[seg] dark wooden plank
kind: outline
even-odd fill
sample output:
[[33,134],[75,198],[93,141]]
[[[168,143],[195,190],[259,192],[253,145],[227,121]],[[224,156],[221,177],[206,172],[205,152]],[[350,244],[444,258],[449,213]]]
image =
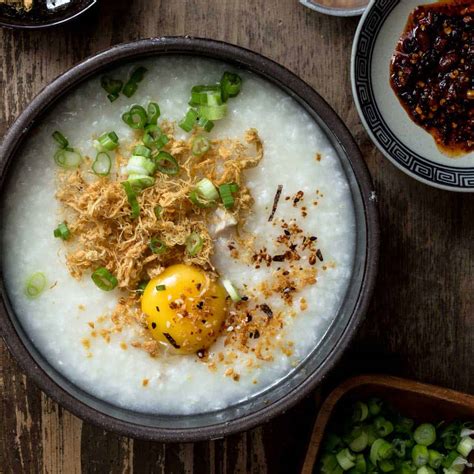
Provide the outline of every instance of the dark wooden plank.
[[[375,297],[367,318],[352,347],[325,385],[323,393],[348,374],[372,371],[390,372],[474,393],[474,347],[472,340],[474,305],[474,260],[470,246],[474,236],[474,197],[435,190],[414,181],[396,169],[376,151],[360,123],[351,96],[349,72],[350,50],[357,20],[325,17],[302,7],[294,0],[178,0],[174,2],[162,0],[101,0],[99,8],[77,23],[43,32],[0,31],[0,87],[3,92],[0,120],[0,135],[37,92],[59,74],[85,57],[116,43],[152,36],[181,35],[207,36],[236,43],[267,55],[295,72],[320,92],[342,117],[356,138],[373,175],[380,206],[383,242],[380,272]],[[169,445],[127,440],[83,423],[61,409],[39,392],[22,374],[4,347],[0,344],[0,387],[1,391],[0,464],[5,472],[67,472],[127,472],[298,472],[316,410],[314,400],[310,398],[267,425],[227,439],[188,445]]]

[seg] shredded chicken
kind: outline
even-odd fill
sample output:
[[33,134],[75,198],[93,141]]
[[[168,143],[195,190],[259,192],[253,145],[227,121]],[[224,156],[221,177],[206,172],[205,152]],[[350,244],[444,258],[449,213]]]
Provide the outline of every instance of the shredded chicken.
[[[141,280],[155,277],[168,265],[178,262],[192,263],[210,272],[215,271],[210,261],[213,251],[213,241],[208,231],[215,209],[195,207],[188,199],[189,193],[199,180],[206,177],[218,185],[229,182],[238,183],[239,189],[232,212],[226,211],[224,229],[230,222],[241,223],[252,204],[252,198],[243,181],[242,172],[246,169],[256,166],[263,157],[263,146],[256,130],[251,128],[245,135],[246,144],[232,139],[212,140],[210,149],[201,157],[194,156],[191,150],[193,137],[188,141],[174,140],[172,124],[166,123],[163,127],[170,139],[164,150],[173,155],[180,165],[180,175],[171,176],[157,172],[155,184],[137,195],[141,213],[137,219],[131,218],[131,209],[121,183],[124,178],[117,176],[91,179],[90,161],[74,172],[61,172],[58,177],[58,187],[56,195],[72,235],[67,247],[67,263],[71,274],[78,279],[86,272],[104,266],[119,280],[119,287],[133,291]],[[197,232],[203,240],[202,250],[195,256],[190,256],[185,250],[186,238],[193,232]],[[159,238],[167,247],[166,253],[153,254],[149,247],[150,239]],[[118,149],[116,153],[117,164],[123,164],[125,155],[131,151]],[[155,210],[158,205],[162,208],[158,217]],[[255,145],[255,151],[251,151],[249,145]]]

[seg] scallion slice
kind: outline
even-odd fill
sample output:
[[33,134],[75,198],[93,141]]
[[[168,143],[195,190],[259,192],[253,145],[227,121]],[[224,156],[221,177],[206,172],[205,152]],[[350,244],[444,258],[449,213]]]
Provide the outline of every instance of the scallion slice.
[[337,453],[336,456],[338,463],[344,471],[346,471],[354,467],[355,465],[355,456],[351,453],[349,449],[345,448]]
[[199,116],[212,121],[223,119],[227,113],[228,107],[226,103],[219,105],[208,106],[206,105],[202,105],[198,107],[198,112]]
[[91,277],[93,281],[101,290],[106,291],[110,291],[114,289],[118,285],[118,281],[116,277],[109,272],[105,267],[100,267],[92,273]]
[[241,89],[242,84],[242,80],[240,76],[234,73],[231,73],[226,71],[223,75],[220,83],[222,91],[222,96],[225,102],[230,97],[234,97],[238,95]]
[[162,151],[158,153],[155,159],[156,166],[158,170],[162,173],[170,175],[177,175],[179,172],[179,165],[176,159],[170,154],[166,152]]
[[54,159],[57,165],[67,169],[71,169],[76,168],[81,164],[82,158],[81,154],[77,151],[73,149],[68,147],[69,148],[60,149],[54,154]]
[[151,156],[151,150],[147,147],[143,145],[136,145],[133,151],[133,155],[136,156],[141,156],[146,158],[150,158]]
[[184,131],[189,132],[191,131],[197,120],[199,116],[196,110],[194,109],[189,109],[186,114],[185,116],[178,124]]
[[195,136],[192,142],[192,151],[193,155],[197,156],[201,156],[208,151],[210,147],[210,143],[208,139],[201,135],[197,135],[199,136]]
[[138,87],[138,83],[142,81],[144,77],[144,75],[147,71],[147,69],[141,66],[134,70],[131,74],[129,79],[123,88],[123,94],[129,98],[133,96],[136,91]]
[[147,113],[143,107],[139,105],[133,105],[129,111],[124,113],[122,116],[123,121],[133,129],[143,129],[147,122]]
[[139,156],[133,155],[129,160],[127,165],[124,170],[129,174],[139,174],[152,175],[155,171],[155,163],[150,159],[143,156]]
[[147,110],[148,120],[148,124],[157,124],[158,119],[161,115],[160,108],[158,104],[154,102],[150,102],[148,105]]
[[238,302],[241,300],[241,296],[239,294],[237,290],[231,282],[230,280],[224,279],[223,281],[222,279],[222,284],[233,302]]
[[228,209],[232,208],[235,202],[235,199],[234,199],[232,190],[235,189],[232,185],[232,183],[226,183],[219,186],[219,193],[225,208]]
[[154,237],[150,240],[149,247],[154,254],[161,254],[165,252],[166,252],[167,248],[165,244],[159,239],[155,237]]
[[139,192],[148,187],[153,186],[155,182],[155,178],[152,177],[145,174],[133,174],[128,177],[127,181],[132,187],[135,192]]
[[412,459],[415,466],[419,467],[423,466],[427,464],[429,459],[429,455],[427,447],[423,445],[416,444],[412,449]]
[[463,456],[464,456],[466,459],[474,448],[474,439],[469,436],[465,436],[467,437],[463,437],[457,447],[457,451]]
[[154,288],[156,288],[156,291],[162,291],[166,290],[166,285],[158,285]]
[[161,217],[163,210],[162,206],[158,205],[154,207],[154,213],[157,219],[159,219]]
[[222,104],[222,96],[221,89],[220,85],[198,85],[191,88],[191,99],[189,105],[194,106],[206,105],[213,106]]
[[53,139],[57,142],[60,148],[63,149],[67,148],[69,145],[69,143],[67,139],[61,132],[57,131],[54,131],[52,135]]
[[[168,138],[164,135],[160,127],[155,124],[145,126],[145,132],[143,138],[143,142],[146,146],[151,148],[154,146],[160,148],[168,142]],[[162,137],[166,137],[166,141],[163,141]]]
[[111,132],[105,133],[100,136],[97,141],[98,141],[98,146],[100,149],[100,151],[111,151],[117,148],[119,139],[117,135],[114,131]]
[[203,178],[203,179],[199,181],[196,185],[195,189],[197,190],[201,197],[208,201],[215,201],[219,198],[219,194],[217,189],[215,185],[207,178]]
[[61,223],[60,223],[53,233],[55,238],[60,238],[63,240],[67,240],[70,238],[71,234],[70,230],[65,222]]
[[95,159],[92,165],[92,169],[95,174],[99,176],[107,176],[110,172],[112,164],[111,159],[107,152],[102,151],[97,154]]
[[432,444],[436,441],[436,430],[433,424],[425,423],[418,426],[414,432],[413,437],[416,443],[420,445],[428,446]]
[[140,213],[140,207],[137,198],[137,196],[130,182],[126,181],[125,181],[121,183],[121,184],[124,189],[125,192],[129,203],[131,208],[131,217],[134,219],[138,217]]
[[213,129],[214,125],[214,122],[203,117],[199,117],[197,125],[203,129],[207,132],[209,132]]
[[123,86],[123,82],[120,80],[114,79],[107,76],[102,76],[101,81],[101,85],[108,94],[107,96],[111,102],[115,101],[118,98]]
[[45,289],[47,285],[47,280],[45,275],[41,272],[37,272],[29,276],[25,283],[25,295],[29,298],[33,299],[38,297]]
[[186,239],[186,249],[187,253],[191,256],[196,256],[201,250],[203,246],[203,240],[201,236],[197,233],[193,231]]
[[149,280],[144,280],[140,281],[137,287],[137,293],[143,294],[143,293],[149,282]]

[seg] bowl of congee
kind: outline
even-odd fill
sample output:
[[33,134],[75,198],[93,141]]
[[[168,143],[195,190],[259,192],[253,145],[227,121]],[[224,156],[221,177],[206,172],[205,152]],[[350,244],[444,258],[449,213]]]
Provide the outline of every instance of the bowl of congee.
[[190,38],[158,38],[116,46],[80,63],[52,82],[29,104],[5,136],[1,156],[1,262],[3,302],[0,317],[3,339],[28,376],[45,392],[81,418],[124,435],[166,441],[215,438],[260,424],[284,411],[308,394],[329,372],[351,340],[367,308],[375,280],[379,241],[375,194],[361,154],[342,121],[313,89],[283,67],[253,52],[221,42]]

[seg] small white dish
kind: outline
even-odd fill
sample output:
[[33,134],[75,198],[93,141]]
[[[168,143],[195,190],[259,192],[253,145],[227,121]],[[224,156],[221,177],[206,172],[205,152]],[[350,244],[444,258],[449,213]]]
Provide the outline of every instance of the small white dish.
[[[324,14],[335,16],[349,17],[362,15],[367,7],[368,1],[362,0],[354,0],[354,6],[348,7],[341,6],[337,6],[338,2],[328,2],[328,0],[323,1],[311,0],[300,0],[301,4],[309,8]],[[328,3],[332,3],[334,5],[328,5]]]
[[432,186],[447,190],[465,192],[474,192],[474,151],[456,158],[451,158],[441,153],[431,135],[413,122],[401,105],[390,85],[390,61],[398,40],[404,29],[409,15],[416,6],[435,2],[431,0],[372,0],[358,26],[353,46],[351,64],[351,76],[353,96],[362,122],[372,140],[379,149],[389,160],[403,171],[418,180]]

